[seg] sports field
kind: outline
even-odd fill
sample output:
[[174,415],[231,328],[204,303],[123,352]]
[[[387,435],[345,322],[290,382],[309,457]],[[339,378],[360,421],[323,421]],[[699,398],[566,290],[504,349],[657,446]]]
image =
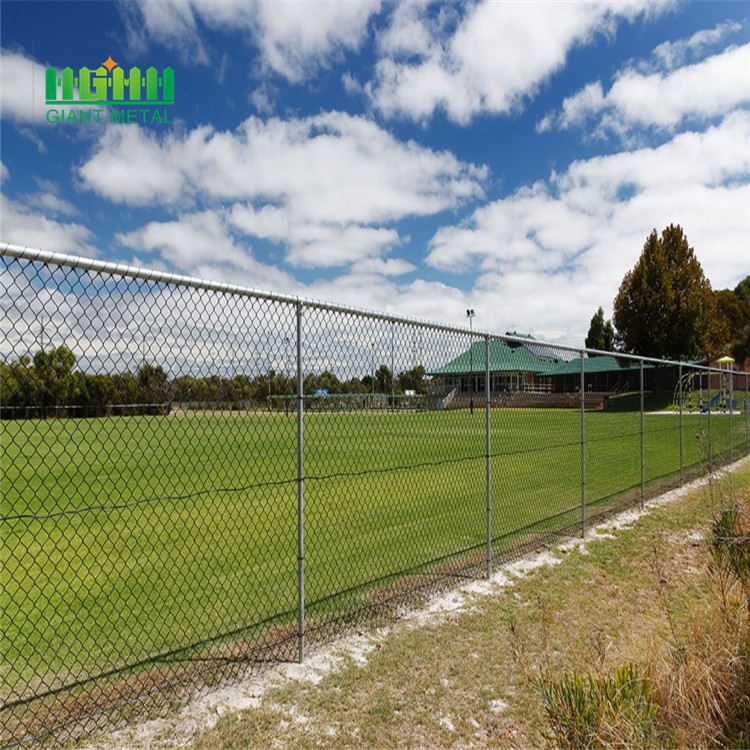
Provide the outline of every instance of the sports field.
[[[161,655],[238,638],[259,639],[271,628],[296,622],[297,582],[297,460],[295,415],[216,414],[2,422],[2,544],[0,552],[3,703],[21,700]],[[392,583],[401,574],[427,570],[481,553],[486,541],[485,412],[479,409],[472,415],[465,411],[410,413],[314,413],[305,416],[306,601],[311,628],[366,601],[369,592]],[[581,485],[580,413],[574,410],[494,410],[491,415],[492,551],[501,555],[528,532],[567,528],[580,523]],[[640,415],[636,412],[608,413],[586,413],[586,500],[591,513],[640,486]],[[676,414],[645,415],[645,460],[647,484],[679,474],[679,419]],[[706,414],[684,416],[684,466],[696,468],[704,461],[708,422]],[[713,453],[729,458],[729,417],[715,414],[711,424]],[[747,452],[747,422],[744,414],[734,418],[734,456]]]

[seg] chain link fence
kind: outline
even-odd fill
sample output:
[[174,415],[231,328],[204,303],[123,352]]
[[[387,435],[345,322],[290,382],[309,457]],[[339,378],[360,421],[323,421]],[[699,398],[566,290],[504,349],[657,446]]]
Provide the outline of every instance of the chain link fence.
[[392,613],[462,578],[490,575],[493,565],[567,534],[585,533],[587,524],[750,452],[749,374],[616,355],[601,356],[521,337],[490,334],[0,244],[2,350],[0,354],[0,619],[1,631],[0,744],[10,746],[46,737],[61,743],[164,709],[203,686],[243,675],[269,661],[301,661],[309,645]]

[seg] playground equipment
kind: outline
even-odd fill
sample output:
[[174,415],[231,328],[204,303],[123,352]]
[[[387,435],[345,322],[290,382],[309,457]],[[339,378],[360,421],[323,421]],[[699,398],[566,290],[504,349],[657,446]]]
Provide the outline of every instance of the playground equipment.
[[690,371],[682,375],[674,389],[673,404],[675,409],[679,409],[681,392],[683,410],[690,412],[697,411],[701,413],[712,411],[724,410],[732,412],[737,410],[737,399],[733,398],[733,379],[732,366],[735,360],[727,356],[716,361],[719,366],[727,364],[726,372],[719,373],[719,387],[712,397],[711,374],[701,371]]

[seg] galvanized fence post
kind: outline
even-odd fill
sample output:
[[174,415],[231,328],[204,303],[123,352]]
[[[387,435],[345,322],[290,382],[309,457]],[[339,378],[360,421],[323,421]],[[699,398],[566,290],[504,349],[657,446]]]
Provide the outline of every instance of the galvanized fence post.
[[683,379],[682,363],[680,363],[678,367],[679,408],[679,440],[680,462],[680,485],[684,486],[684,467],[683,444]]
[[581,350],[580,355],[580,415],[581,419],[580,423],[581,437],[581,504],[582,526],[582,538],[585,538],[586,533],[585,480],[586,473],[585,472],[586,467],[585,462],[585,410],[584,365],[584,350]]
[[730,463],[733,463],[733,416],[734,412],[733,403],[733,387],[734,375],[733,364],[732,366],[731,374],[729,377],[729,405],[728,403],[729,411],[729,418],[730,422],[729,427],[729,443]]
[[707,390],[708,394],[708,473],[710,474],[713,470],[714,461],[713,458],[713,447],[711,443],[711,369],[708,372],[708,386]]
[[731,374],[729,377],[729,464],[734,463],[734,402],[732,398],[734,391],[734,365],[732,365]]
[[296,339],[297,357],[297,513],[298,535],[298,659],[300,664],[304,662],[305,630],[305,576],[304,559],[305,555],[304,522],[304,388],[302,355],[303,351],[302,338],[303,306],[301,302],[297,301],[296,317],[297,323]]
[[487,537],[486,544],[486,556],[487,578],[490,579],[492,574],[492,529],[491,506],[491,421],[490,417],[491,401],[490,374],[490,363],[489,359],[490,345],[490,340],[488,335],[485,339],[485,386],[486,408],[485,426],[486,468],[486,533]]
[[393,370],[394,366],[393,361],[393,351],[395,342],[394,340],[396,333],[396,324],[391,320],[391,412],[396,411],[396,374]]
[[645,455],[644,432],[644,362],[642,358],[640,361],[640,437],[641,441],[640,445],[641,459],[641,508],[645,508]]

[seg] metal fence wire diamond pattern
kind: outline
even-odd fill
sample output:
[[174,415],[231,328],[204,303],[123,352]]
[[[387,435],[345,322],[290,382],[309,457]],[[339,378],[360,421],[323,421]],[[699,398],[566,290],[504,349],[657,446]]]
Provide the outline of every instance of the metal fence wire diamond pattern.
[[[2,351],[0,358],[0,506],[1,744],[9,746],[45,736],[59,743],[163,709],[198,687],[243,675],[267,662],[302,659],[309,643],[334,637],[365,619],[384,616],[464,577],[488,575],[494,564],[566,534],[585,532],[586,524],[749,451],[748,375],[620,357],[609,368],[576,350],[224,285],[0,245]],[[660,414],[649,414],[650,402],[660,403]]]

